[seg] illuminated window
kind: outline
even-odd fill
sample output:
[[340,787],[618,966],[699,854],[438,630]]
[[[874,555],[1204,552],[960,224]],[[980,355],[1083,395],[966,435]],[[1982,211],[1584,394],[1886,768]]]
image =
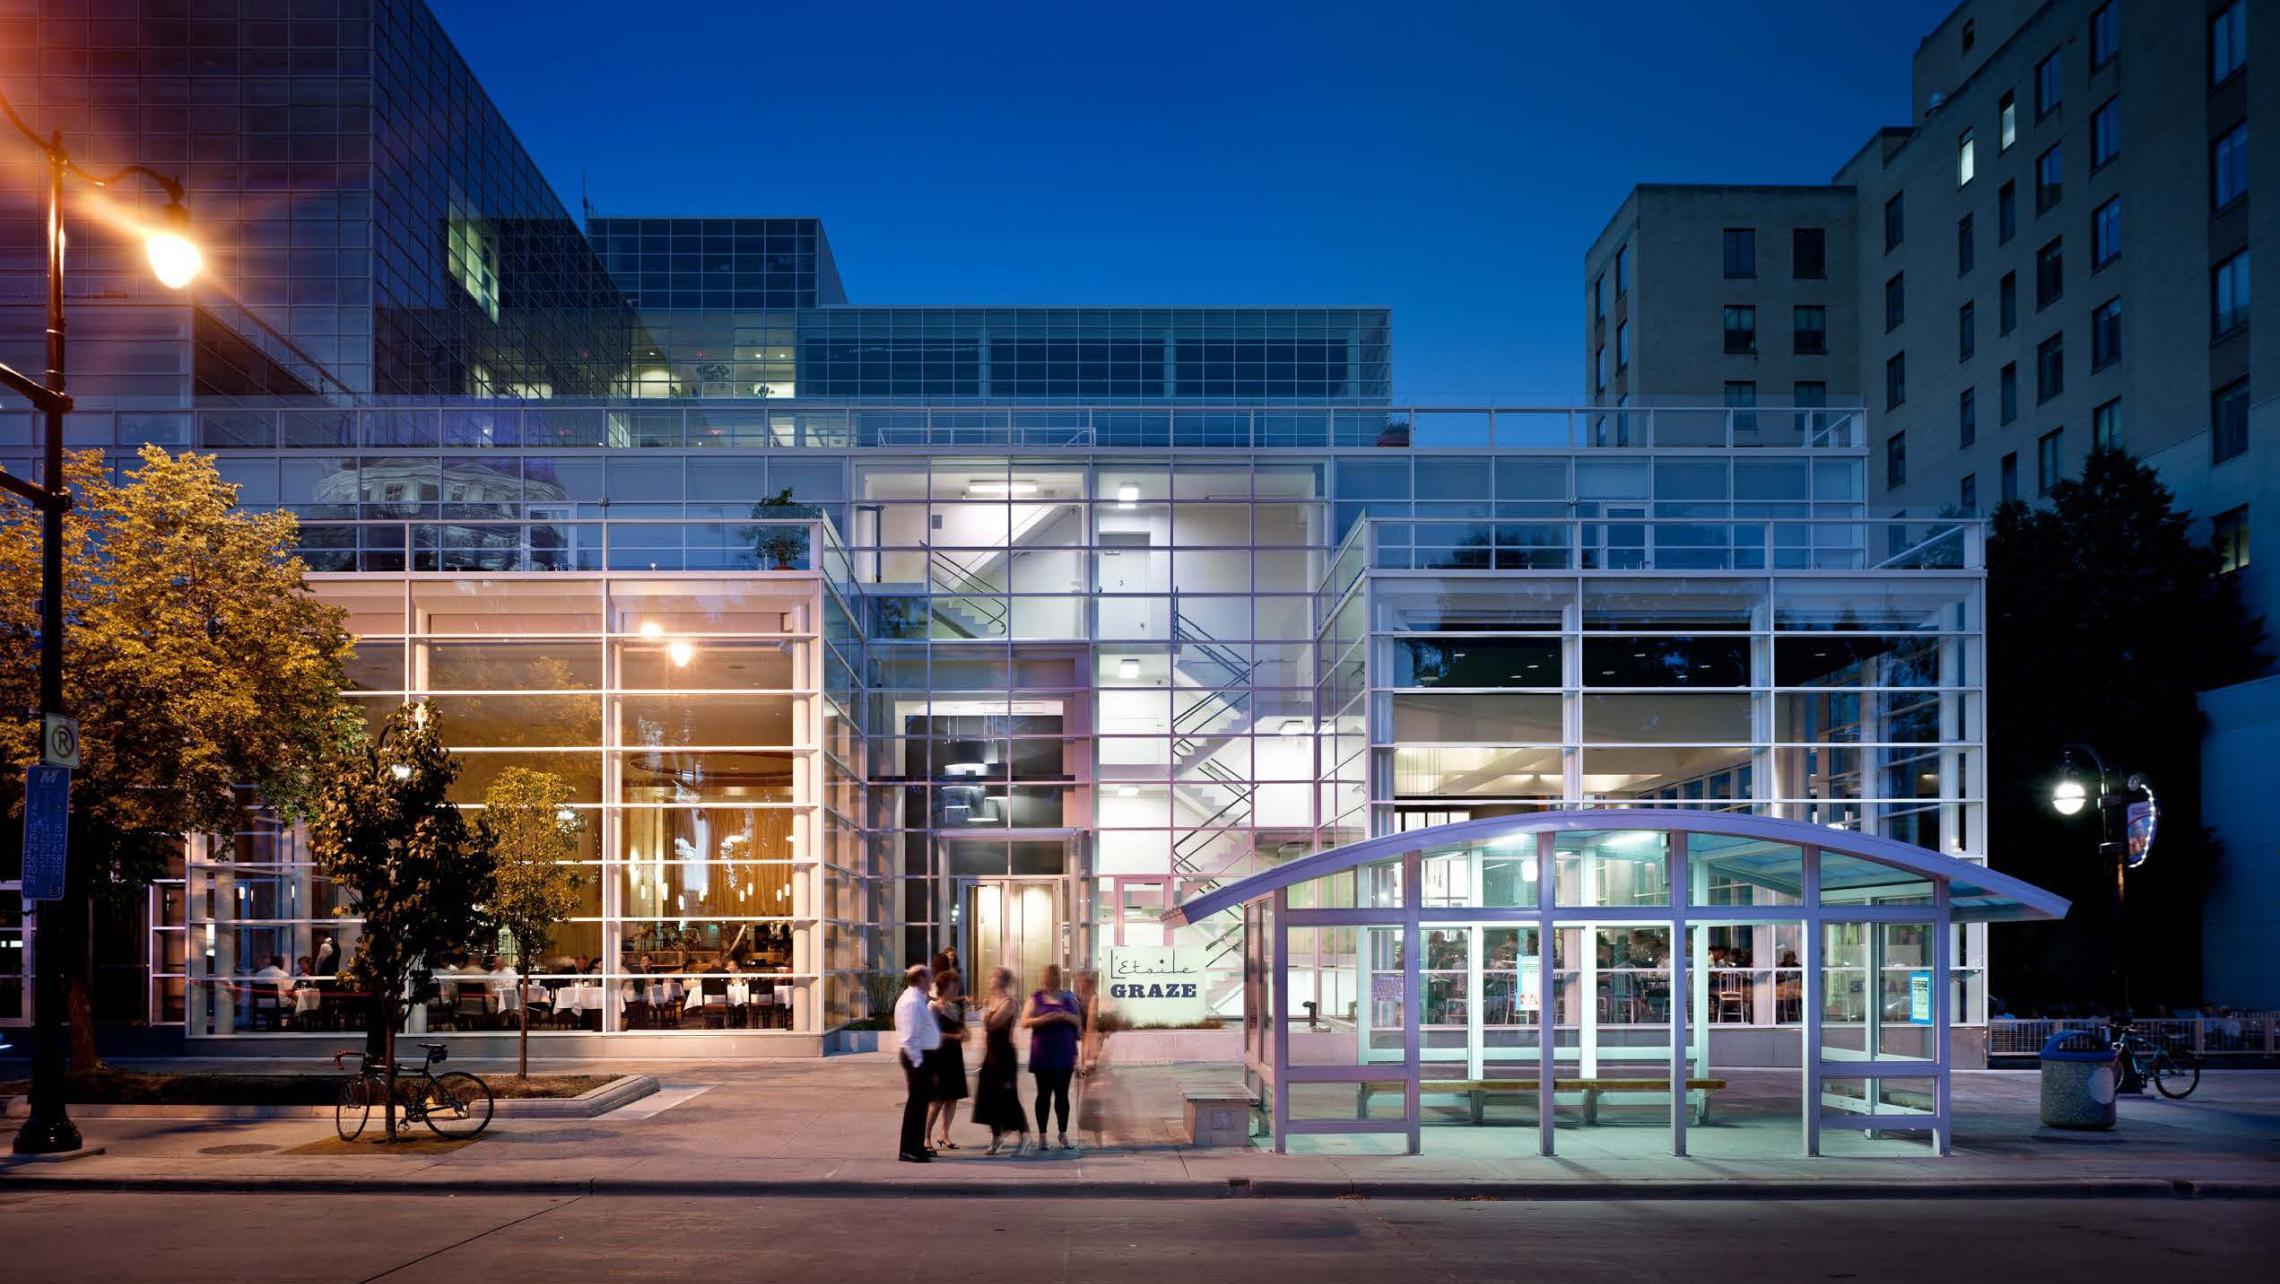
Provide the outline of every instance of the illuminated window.
[[496,239],[487,221],[469,209],[463,193],[455,188],[451,191],[447,222],[447,262],[449,271],[493,322],[499,320],[499,253]]

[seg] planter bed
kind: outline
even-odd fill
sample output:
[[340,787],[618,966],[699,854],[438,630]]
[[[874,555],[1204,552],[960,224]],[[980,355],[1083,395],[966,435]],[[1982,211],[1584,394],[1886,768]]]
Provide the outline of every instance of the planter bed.
[[[89,1117],[160,1117],[225,1119],[330,1118],[345,1074],[294,1074],[162,1073],[103,1071],[88,1075],[72,1075],[67,1082],[67,1102],[73,1114]],[[526,1080],[502,1075],[484,1077],[497,1099],[497,1115],[508,1118],[584,1118],[599,1115],[658,1090],[654,1076],[535,1075]],[[24,1080],[0,1083],[0,1116],[20,1116],[26,1109]]]

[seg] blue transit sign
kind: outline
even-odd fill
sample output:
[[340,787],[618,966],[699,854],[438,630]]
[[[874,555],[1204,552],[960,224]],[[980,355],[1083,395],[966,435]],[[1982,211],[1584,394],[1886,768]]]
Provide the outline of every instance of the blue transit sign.
[[70,773],[68,768],[50,765],[31,765],[26,768],[23,844],[22,896],[25,901],[59,900],[64,896]]

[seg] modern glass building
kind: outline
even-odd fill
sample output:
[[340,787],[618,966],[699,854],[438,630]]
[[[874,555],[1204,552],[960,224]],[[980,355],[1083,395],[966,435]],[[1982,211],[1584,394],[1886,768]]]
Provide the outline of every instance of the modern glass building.
[[[979,965],[1167,968],[1193,974],[1193,996],[1135,1020],[1235,1019],[1245,1008],[1239,916],[1167,925],[1166,910],[1324,847],[1441,823],[1605,806],[1732,812],[1842,828],[1985,862],[1979,526],[1869,513],[1863,417],[1840,410],[1407,408],[1392,403],[1390,316],[1380,308],[905,308],[848,304],[820,224],[804,219],[593,219],[591,242],[554,197],[423,6],[338,0],[266,16],[4,19],[0,79],[31,120],[89,139],[90,158],[183,171],[214,272],[185,302],[153,299],[98,231],[76,277],[73,444],[127,454],[144,441],[213,452],[245,505],[298,512],[313,585],[348,610],[358,641],[352,696],[378,716],[404,698],[431,699],[464,763],[463,802],[507,764],[545,766],[573,784],[586,903],[543,972],[551,1036],[633,1049],[701,1037],[814,1050],[878,1009],[895,970],[948,944]],[[257,1049],[351,1019],[345,1003],[264,994],[263,964],[337,958],[357,929],[293,832],[273,827],[192,840],[106,979],[109,1014],[182,1028],[197,1047]],[[1766,1064],[1797,1055],[1791,925],[1721,925],[1717,1056]],[[33,178],[0,166],[0,360],[37,352]],[[1,1022],[23,1021],[26,930],[12,870],[0,871]],[[482,1038],[514,994],[476,977],[416,1021]],[[1955,935],[1956,1020],[1983,1016],[1981,928]],[[0,409],[0,466],[34,474],[29,416]]]

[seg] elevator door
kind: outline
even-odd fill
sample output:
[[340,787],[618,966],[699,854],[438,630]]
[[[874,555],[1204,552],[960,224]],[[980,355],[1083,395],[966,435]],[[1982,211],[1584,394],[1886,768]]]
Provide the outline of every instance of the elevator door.
[[1039,986],[1045,965],[1060,963],[1059,880],[1041,880],[983,878],[966,880],[964,918],[968,926],[965,957],[972,990],[979,992],[986,986],[989,970],[1003,965],[1014,973],[1020,994]]

